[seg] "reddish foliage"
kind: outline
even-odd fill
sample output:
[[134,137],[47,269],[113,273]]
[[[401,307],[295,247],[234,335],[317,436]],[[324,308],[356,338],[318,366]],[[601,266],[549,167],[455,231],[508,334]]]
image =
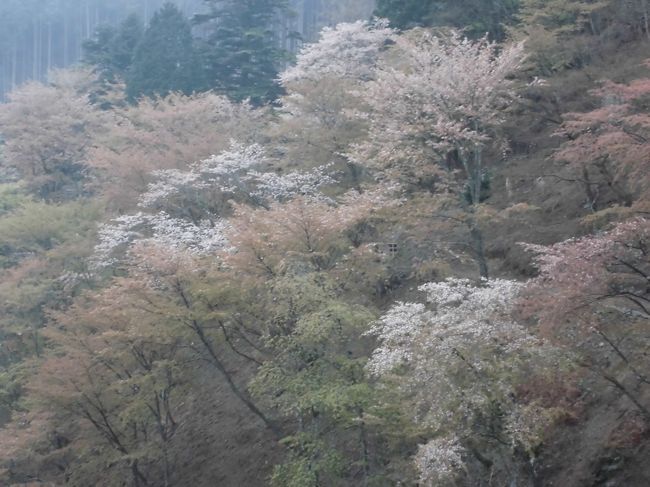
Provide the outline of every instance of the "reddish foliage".
[[609,436],[607,444],[610,448],[632,448],[640,445],[646,439],[650,429],[647,423],[639,415],[628,414],[623,419],[621,423]]
[[578,339],[580,334],[598,326],[600,315],[594,314],[596,309],[620,312],[629,317],[650,317],[650,290],[648,284],[650,273],[650,220],[639,218],[618,224],[613,230],[598,235],[564,241],[548,247],[528,245],[528,249],[538,253],[536,260],[541,274],[528,284],[521,306],[524,316],[537,318],[542,332],[547,336],[557,337],[561,336],[572,341]]
[[101,138],[89,153],[88,164],[103,175],[101,182],[104,193],[113,201],[118,201],[122,210],[128,202],[133,203],[138,194],[144,191],[151,180],[151,172],[160,169],[185,168],[194,162],[207,158],[229,147],[232,139],[249,142],[256,137],[265,114],[263,110],[255,111],[245,104],[240,105],[232,104],[225,98],[209,93],[190,96],[172,94],[163,99],[143,100],[138,106],[130,106],[115,113],[116,120],[110,131]]
[[582,393],[578,385],[578,380],[581,378],[575,374],[569,374],[558,372],[547,375],[536,375],[532,377],[526,382],[518,385],[515,392],[518,401],[524,404],[529,404],[536,403],[545,408],[558,408],[564,411],[565,415],[564,419],[569,422],[573,421],[581,415],[584,408],[584,404],[581,397]]
[[228,237],[236,250],[224,256],[226,262],[238,270],[269,275],[275,275],[287,270],[287,266],[306,264],[320,269],[328,267],[334,263],[335,249],[347,243],[340,234],[367,216],[374,210],[386,204],[381,188],[378,192],[349,193],[338,206],[333,206],[325,202],[315,201],[308,198],[298,198],[286,203],[274,203],[268,209],[260,208],[254,209],[244,205],[236,205],[235,210],[235,217],[230,221],[231,227]]
[[554,156],[558,160],[568,162],[584,186],[592,209],[596,210],[609,200],[629,206],[638,198],[644,198],[650,184],[650,115],[645,108],[650,92],[650,78],[635,80],[628,85],[606,82],[591,94],[600,97],[604,105],[588,113],[569,113],[564,116],[565,120],[560,134],[569,139]]

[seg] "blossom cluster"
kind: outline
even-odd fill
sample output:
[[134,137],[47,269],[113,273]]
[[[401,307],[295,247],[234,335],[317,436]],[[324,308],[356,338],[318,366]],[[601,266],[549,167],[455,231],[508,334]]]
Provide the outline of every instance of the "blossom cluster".
[[153,214],[138,213],[131,215],[121,216],[108,223],[102,225],[98,232],[98,242],[96,246],[90,263],[92,268],[98,270],[118,263],[118,255],[122,255],[136,242],[148,242],[177,251],[184,251],[197,256],[228,248],[228,241],[225,235],[228,228],[227,222],[221,219],[213,221],[205,220],[198,223],[171,217],[166,212],[160,212]]
[[[408,364],[418,367],[422,364],[430,365],[431,361],[447,360],[453,354],[501,341],[510,348],[529,338],[523,329],[508,318],[508,314],[521,288],[521,284],[514,281],[501,279],[485,280],[477,286],[471,280],[451,278],[443,282],[424,284],[418,289],[426,293],[427,306],[421,303],[399,303],[388,311],[368,332],[377,336],[382,344],[374,352],[368,367],[372,373],[379,376],[391,372],[396,366]],[[473,361],[480,360],[480,354],[466,356]]]
[[369,78],[382,50],[388,42],[396,37],[396,32],[389,27],[387,20],[376,20],[372,22],[360,21],[352,23],[342,23],[332,28],[326,28],[321,32],[321,36],[318,42],[306,45],[297,56],[296,64],[283,72],[280,77],[281,82],[285,85],[306,80],[311,81],[320,81],[323,77],[330,76],[339,79],[343,78],[348,79],[361,80]]
[[[645,317],[650,316],[649,310],[643,304],[647,294],[647,277],[650,273],[650,263],[647,257],[650,246],[650,220],[643,218],[635,218],[618,224],[608,231],[575,239],[571,239],[548,246],[523,244],[525,249],[535,254],[534,260],[540,275],[528,282],[524,294],[526,298],[521,308],[526,314],[536,318],[543,332],[556,338],[579,330],[587,331],[596,325],[598,314],[593,313],[594,307],[607,307],[611,310],[618,310],[632,315],[640,313]],[[567,328],[566,321],[570,315],[572,326]]]
[[286,201],[298,196],[308,197],[316,200],[331,201],[320,192],[321,187],[335,183],[335,181],[328,172],[331,165],[324,165],[316,168],[309,172],[292,172],[282,175],[271,172],[263,172],[252,171],[248,172],[246,178],[250,181],[254,182],[255,188],[251,193],[254,196],[265,200]]
[[238,185],[241,178],[249,169],[263,165],[266,161],[264,150],[259,144],[245,145],[232,141],[230,149],[194,164],[186,171],[173,169],[153,171],[156,181],[150,184],[147,192],[141,195],[139,203],[141,207],[158,207],[166,200],[188,190],[194,192],[209,188],[219,190],[223,192],[233,192]]
[[[258,171],[266,166],[268,161],[264,150],[259,144],[243,145],[233,141],[229,150],[193,164],[186,172],[176,169],[159,170],[152,173],[155,179],[139,200],[140,211],[134,214],[121,216],[100,227],[98,233],[99,240],[91,263],[95,269],[115,265],[118,252],[127,250],[134,241],[147,240],[174,250],[184,250],[198,255],[228,248],[228,224],[218,213],[208,207],[200,207],[187,218],[189,201],[198,201],[202,192],[217,193],[274,202],[286,202],[297,197],[305,198],[327,204],[333,204],[331,200],[320,193],[321,186],[335,183],[329,172],[329,165],[321,166],[309,172],[291,172],[283,175]],[[172,202],[179,197],[181,202],[173,206]]]
[[[437,437],[420,448],[414,459],[423,485],[438,485],[451,481],[463,466],[463,449],[458,437],[473,436],[495,404],[501,405],[504,422],[512,414],[517,414],[518,406],[512,403],[514,392],[512,378],[528,361],[549,355],[544,344],[532,336],[510,316],[523,285],[515,281],[500,279],[475,281],[454,278],[441,282],[432,282],[418,287],[425,295],[425,303],[397,303],[372,326],[369,333],[378,337],[379,343],[367,366],[369,372],[380,380],[393,381],[408,400],[412,402],[413,420],[437,432]],[[519,429],[503,432],[513,445],[519,443]]]
[[464,464],[462,457],[464,450],[459,439],[455,436],[432,439],[425,444],[419,445],[417,454],[414,459],[415,465],[420,477],[419,479],[423,486],[430,487],[438,486],[442,482],[452,480]]
[[285,201],[297,196],[304,196],[317,199],[325,197],[318,191],[321,187],[335,182],[328,172],[329,165],[320,166],[309,172],[291,172],[283,175],[257,170],[266,167],[268,162],[264,149],[258,144],[246,145],[239,144],[233,141],[229,150],[194,164],[186,172],[174,169],[156,171],[152,173],[156,181],[150,184],[147,192],[141,195],[139,203],[142,208],[159,208],[168,200],[184,193],[195,195],[204,190],[233,194],[239,192],[258,199],[280,201]]
[[416,31],[397,37],[393,49],[397,56],[387,56],[379,62],[373,79],[364,85],[359,94],[369,107],[372,122],[368,140],[355,147],[350,156],[361,164],[377,163],[386,168],[406,164],[414,169],[422,169],[451,150],[458,150],[460,156],[470,160],[467,153],[483,146],[493,138],[494,128],[502,124],[502,110],[514,96],[514,83],[508,76],[519,67],[524,56],[522,44],[499,47],[486,39],[472,41],[453,31],[444,37]]

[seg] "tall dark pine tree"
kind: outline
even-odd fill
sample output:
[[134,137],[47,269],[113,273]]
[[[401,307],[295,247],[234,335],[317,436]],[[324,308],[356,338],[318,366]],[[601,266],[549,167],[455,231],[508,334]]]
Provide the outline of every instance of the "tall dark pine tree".
[[84,62],[96,66],[104,78],[113,82],[117,77],[124,78],[133,61],[136,48],[142,38],[144,30],[143,22],[137,14],[132,14],[123,21],[118,29],[108,26],[100,27],[96,32],[94,37],[84,42]]
[[198,88],[200,77],[193,42],[190,23],[179,9],[171,3],[166,3],[160,10],[156,12],[135,51],[132,64],[126,77],[128,97],[132,102],[143,96],[165,96],[171,92],[178,91],[188,94]]
[[378,0],[375,15],[379,17],[389,19],[394,27],[402,29],[429,24],[437,2],[433,0]]
[[450,26],[462,29],[471,37],[481,37],[487,33],[492,39],[500,41],[505,38],[504,24],[511,22],[519,8],[520,0],[378,0],[375,15],[389,19],[394,27],[404,29],[419,26]]
[[108,72],[112,64],[111,53],[111,45],[117,34],[117,30],[111,26],[100,26],[95,32],[93,37],[83,42],[83,61],[88,64],[92,65],[102,73]]
[[111,54],[113,66],[122,73],[125,73],[131,66],[133,62],[136,48],[142,39],[144,32],[144,24],[141,18],[136,14],[131,14],[121,24],[116,36],[114,38],[111,47]]
[[205,0],[211,10],[207,14],[197,15],[194,19],[197,24],[205,26],[208,33],[201,53],[210,85],[235,100],[240,101],[246,99],[257,105],[275,100],[281,93],[281,88],[277,82],[278,73],[284,63],[288,58],[288,53],[279,46],[277,31],[274,27],[281,15],[288,11],[287,0]]

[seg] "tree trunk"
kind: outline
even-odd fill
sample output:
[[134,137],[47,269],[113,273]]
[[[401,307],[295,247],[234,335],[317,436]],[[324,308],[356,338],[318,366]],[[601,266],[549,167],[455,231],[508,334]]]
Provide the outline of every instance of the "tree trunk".
[[211,359],[211,362],[223,376],[231,390],[239,400],[271,430],[275,435],[280,436],[280,429],[262,413],[257,407],[244,393],[235,383],[231,375],[227,370],[225,366],[214,349],[211,343],[205,334],[202,327],[196,322],[193,322],[193,328]]
[[47,56],[46,69],[48,74],[52,68],[52,36],[53,38],[52,31],[52,23],[48,21],[47,34]]
[[32,23],[32,80],[39,80],[38,65],[39,50],[38,47],[38,22],[35,18]]
[[598,191],[594,192],[593,188],[591,187],[595,185],[591,182],[589,173],[586,165],[583,165],[582,169],[582,173],[583,183],[585,191],[591,211],[595,213],[597,211],[597,207]]
[[15,39],[12,48],[11,71],[11,90],[15,90],[17,83],[17,57],[18,57],[16,40]]
[[480,228],[472,216],[470,216],[468,223],[470,230],[470,234],[472,241],[472,246],[476,261],[479,267],[479,273],[481,278],[487,279],[489,276],[489,271],[487,261],[485,254],[483,234]]
[[367,487],[370,474],[370,466],[368,448],[368,443],[367,434],[363,417],[363,409],[359,409],[358,413],[360,418],[359,429],[359,435],[362,458],[363,478],[362,487]]
[[146,478],[142,473],[139,468],[138,461],[134,459],[131,465],[131,469],[134,483],[135,487],[139,487],[143,485],[145,486],[149,484]]
[[642,0],[643,16],[644,26],[646,37],[650,42],[650,24],[648,8],[648,1],[646,0]]
[[164,480],[164,487],[170,487],[170,480],[169,482],[170,474],[170,469],[167,448],[166,443],[163,447],[163,458]]
[[68,66],[69,54],[68,49],[69,51],[69,27],[68,14],[64,12],[63,18],[63,22],[62,45],[62,61],[63,67]]
[[91,22],[90,9],[89,0],[86,0],[85,5],[85,36],[82,36],[86,38],[86,39],[91,37],[92,35],[91,26]]
[[637,408],[643,417],[646,422],[650,424],[650,410],[642,404],[636,395],[632,393],[629,389],[614,377],[603,370],[598,370],[601,377],[611,384],[630,400]]
[[480,147],[476,147],[474,150],[474,177],[473,175],[474,182],[474,188],[472,202],[473,205],[477,205],[481,203],[483,177],[482,170],[482,151]]

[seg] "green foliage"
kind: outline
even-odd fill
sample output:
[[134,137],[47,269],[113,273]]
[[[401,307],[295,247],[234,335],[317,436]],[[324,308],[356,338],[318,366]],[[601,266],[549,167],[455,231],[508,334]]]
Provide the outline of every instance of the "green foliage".
[[[256,394],[265,400],[272,397],[272,406],[286,414],[300,416],[318,411],[341,419],[363,405],[368,399],[364,396],[369,392],[363,382],[363,370],[364,360],[352,346],[351,339],[360,335],[374,317],[370,311],[360,306],[351,305],[337,297],[335,290],[321,275],[308,276],[282,279],[274,283],[272,294],[275,304],[267,339],[268,345],[273,351],[274,358],[268,361],[261,367],[252,387]],[[272,394],[271,390],[283,392],[279,395]]]
[[[548,77],[555,73],[572,70],[577,73],[587,66],[601,60],[619,50],[629,50],[635,40],[650,39],[650,5],[644,0],[635,0],[622,2],[614,0],[522,0],[517,24],[512,30],[512,35],[525,39],[530,56],[531,68],[537,75]],[[610,77],[609,73],[603,77]]]
[[85,259],[91,246],[89,237],[94,234],[99,213],[97,206],[86,201],[55,205],[50,205],[40,202],[29,201],[0,218],[0,268],[4,268],[0,282],[0,344],[0,365],[13,363],[35,354],[40,355],[44,344],[39,332],[44,324],[47,311],[64,306],[79,285],[83,284],[86,268]]
[[[366,360],[359,343],[358,338],[375,316],[369,310],[343,301],[323,276],[309,275],[278,280],[273,284],[272,294],[274,302],[272,320],[266,341],[273,355],[261,366],[251,386],[254,395],[262,403],[280,412],[283,416],[298,422],[301,426],[297,435],[290,435],[283,440],[289,451],[289,460],[275,469],[272,485],[316,486],[337,484],[341,480],[336,480],[356,462],[366,462],[362,453],[357,451],[343,456],[342,450],[349,435],[343,431],[365,431],[362,416],[373,403],[373,391],[365,378],[364,367]],[[327,432],[333,430],[340,432],[332,436]]]
[[127,95],[132,102],[143,96],[165,96],[171,92],[179,91],[186,94],[190,94],[198,88],[200,83],[200,73],[193,45],[191,26],[180,10],[171,3],[167,3],[155,14],[137,47],[133,56],[133,61],[126,78],[127,84]]
[[11,211],[20,207],[27,203],[29,201],[29,197],[25,193],[20,184],[14,183],[7,183],[5,184],[0,184],[0,217]]
[[514,30],[514,35],[526,39],[530,56],[529,61],[536,71],[543,76],[568,69],[585,67],[595,54],[595,41],[601,21],[599,13],[607,6],[608,0],[589,1],[585,0],[523,0],[519,18],[519,24]]
[[206,0],[211,9],[208,14],[195,16],[194,20],[197,24],[206,26],[209,34],[202,48],[203,61],[207,68],[208,84],[236,101],[250,99],[252,103],[258,105],[275,100],[283,92],[277,81],[280,68],[288,59],[287,52],[278,46],[274,26],[279,14],[287,12],[287,0]]
[[274,487],[317,487],[323,485],[332,485],[327,483],[332,479],[340,476],[344,470],[345,459],[341,453],[330,448],[316,437],[303,433],[296,435],[290,436],[282,440],[282,444],[289,450],[288,460],[284,463],[275,467],[270,483]]
[[51,250],[55,247],[66,243],[78,241],[81,237],[87,235],[95,229],[98,212],[97,207],[85,201],[81,201],[56,205],[30,201],[0,219],[0,262],[5,266],[13,264],[27,255],[33,255]]
[[590,16],[607,6],[609,0],[522,0],[521,20],[530,25],[537,25],[546,29],[553,30],[561,34],[575,34],[591,28],[590,24],[593,20]]
[[[22,393],[22,386],[21,382],[25,377],[20,377],[16,370],[0,370],[0,426],[2,423],[2,412],[3,408],[8,411],[14,408],[15,404]],[[1,365],[7,365],[1,362],[0,362]]]

